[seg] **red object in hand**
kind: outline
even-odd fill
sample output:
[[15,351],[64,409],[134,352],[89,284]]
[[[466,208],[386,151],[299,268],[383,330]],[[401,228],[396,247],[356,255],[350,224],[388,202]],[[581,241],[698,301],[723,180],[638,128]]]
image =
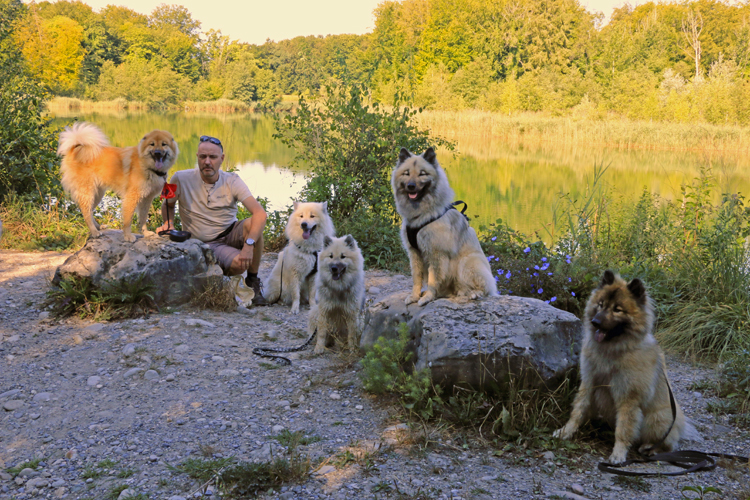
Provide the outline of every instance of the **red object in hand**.
[[175,197],[176,193],[176,188],[177,188],[176,184],[173,184],[165,183],[160,196],[161,199],[170,199]]

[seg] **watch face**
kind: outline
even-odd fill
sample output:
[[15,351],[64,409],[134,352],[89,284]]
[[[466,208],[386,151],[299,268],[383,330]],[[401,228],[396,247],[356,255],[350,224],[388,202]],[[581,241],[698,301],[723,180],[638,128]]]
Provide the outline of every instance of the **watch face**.
[[251,238],[247,238],[245,241],[246,244],[249,245],[254,245],[255,241]]

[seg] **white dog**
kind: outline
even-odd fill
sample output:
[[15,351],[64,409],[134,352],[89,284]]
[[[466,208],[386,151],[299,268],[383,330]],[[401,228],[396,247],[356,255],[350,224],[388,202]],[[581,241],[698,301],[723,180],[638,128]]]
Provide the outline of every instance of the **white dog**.
[[284,304],[291,305],[291,314],[299,314],[301,300],[309,302],[317,268],[318,253],[323,249],[325,236],[331,238],[335,236],[333,224],[327,212],[327,202],[317,203],[312,202],[306,203],[295,202],[293,211],[286,226],[285,233],[289,242],[280,254],[267,282],[265,297],[270,304],[281,300]]

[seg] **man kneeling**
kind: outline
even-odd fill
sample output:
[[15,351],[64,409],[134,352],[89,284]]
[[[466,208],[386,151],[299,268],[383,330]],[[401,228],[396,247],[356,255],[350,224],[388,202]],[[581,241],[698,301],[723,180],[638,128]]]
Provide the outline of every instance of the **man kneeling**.
[[[198,168],[175,172],[170,182],[176,185],[175,197],[164,201],[162,208],[162,217],[167,221],[159,230],[173,229],[175,203],[179,202],[179,212],[184,230],[189,231],[193,237],[207,243],[214,253],[225,275],[234,276],[247,271],[246,285],[254,290],[253,305],[267,305],[262,293],[262,283],[257,275],[263,250],[263,231],[267,216],[263,208],[237,174],[222,171],[221,167],[225,157],[221,141],[211,136],[201,136],[197,154]],[[237,221],[237,204],[239,200],[253,216],[241,221]]]

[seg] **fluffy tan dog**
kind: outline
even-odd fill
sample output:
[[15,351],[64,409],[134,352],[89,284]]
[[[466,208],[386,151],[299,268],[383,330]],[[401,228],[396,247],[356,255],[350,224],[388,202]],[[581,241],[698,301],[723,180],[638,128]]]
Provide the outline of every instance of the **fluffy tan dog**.
[[324,247],[324,238],[335,236],[333,224],[327,212],[327,202],[317,203],[311,202],[305,203],[295,202],[293,211],[286,226],[285,233],[289,241],[286,247],[282,250],[267,282],[264,298],[270,303],[281,301],[286,304],[291,304],[291,314],[298,314],[301,302],[308,302],[315,278],[315,270],[317,266],[318,252]]
[[585,311],[583,346],[580,359],[581,384],[575,400],[571,416],[566,425],[554,433],[555,438],[570,439],[582,423],[593,417],[602,416],[615,430],[615,445],[608,462],[614,464],[623,463],[631,446],[638,444],[640,453],[649,455],[674,450],[681,438],[701,439],[696,430],[686,419],[678,404],[673,420],[664,355],[653,336],[654,316],[653,309],[643,283],[637,278],[628,283],[607,269],[598,288],[592,292]]
[[[436,298],[456,295],[474,299],[484,295],[497,295],[497,288],[489,264],[482,250],[475,232],[469,225],[466,219],[458,210],[450,209],[454,194],[432,148],[427,149],[422,155],[414,155],[402,147],[391,181],[397,209],[403,220],[401,235],[403,246],[408,252],[413,280],[412,294],[405,300],[407,305],[417,301],[420,307]],[[425,277],[427,282],[426,292],[421,292]]]
[[349,351],[357,350],[362,328],[362,312],[365,292],[364,269],[364,260],[356,241],[351,235],[339,238],[324,237],[324,247],[319,255],[318,271],[315,280],[315,303],[311,306],[308,321],[310,335],[317,329],[315,353],[321,353],[325,350],[329,336],[346,332]]
[[99,225],[92,214],[108,189],[118,194],[122,198],[123,237],[125,241],[136,241],[131,228],[133,212],[138,213],[138,226],[143,234],[153,234],[146,230],[148,212],[152,201],[160,192],[166,180],[167,173],[174,163],[179,152],[177,144],[169,131],[154,130],[145,135],[137,146],[120,148],[111,146],[102,131],[91,123],[79,122],[67,127],[60,135],[58,154],[63,157],[61,168],[63,188],[78,205],[93,238],[99,236]]

